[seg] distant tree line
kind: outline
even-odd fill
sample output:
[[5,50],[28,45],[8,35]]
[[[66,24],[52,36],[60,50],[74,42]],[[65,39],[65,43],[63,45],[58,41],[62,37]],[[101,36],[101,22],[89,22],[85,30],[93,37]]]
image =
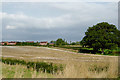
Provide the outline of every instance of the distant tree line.
[[34,43],[36,42],[16,42],[16,45],[19,46],[27,46],[25,45],[30,46],[38,46],[40,44],[38,42]]
[[73,42],[69,41],[71,42],[69,44],[68,41],[64,39],[60,38],[59,38],[55,41],[50,41],[50,43],[54,43],[54,46],[58,46],[71,45],[80,45],[80,41]]

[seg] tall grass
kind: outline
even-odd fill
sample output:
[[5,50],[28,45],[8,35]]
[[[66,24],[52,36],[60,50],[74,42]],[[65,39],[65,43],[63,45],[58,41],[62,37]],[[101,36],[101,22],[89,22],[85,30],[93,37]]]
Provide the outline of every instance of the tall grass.
[[92,62],[94,63],[90,62],[86,63],[87,62],[75,62],[77,63],[73,62],[68,62],[65,69],[64,68],[63,74],[59,73],[60,74],[56,77],[65,78],[117,78],[118,76],[118,64],[117,60],[115,61],[101,62]]
[[[3,68],[2,72],[3,76],[1,77],[6,78],[117,78],[118,76],[118,59],[116,58],[110,58],[112,59],[108,59],[108,61],[93,61],[95,62],[88,61],[90,62],[81,61],[75,62],[77,61],[66,61],[65,64],[64,69],[61,65],[62,69],[61,67],[62,70],[59,70],[55,73],[48,72],[43,70],[38,71],[31,67],[32,68],[29,68],[24,65],[18,64],[15,65],[5,64],[3,62],[2,67],[3,65],[2,69]],[[29,63],[29,65],[33,64],[34,63]],[[49,64],[49,66],[51,65],[53,64]],[[54,65],[53,67],[55,67]],[[58,68],[60,69],[60,67]]]
[[81,62],[75,63],[77,62],[68,61],[68,64],[67,62],[66,66],[63,71],[60,71],[54,74],[45,72],[36,72],[38,71],[31,69],[33,68],[29,69],[25,66],[23,65],[11,65],[3,64],[3,78],[116,78],[119,76],[117,75],[118,73],[117,63],[114,63],[114,61],[105,62],[97,63],[99,62],[89,63]]

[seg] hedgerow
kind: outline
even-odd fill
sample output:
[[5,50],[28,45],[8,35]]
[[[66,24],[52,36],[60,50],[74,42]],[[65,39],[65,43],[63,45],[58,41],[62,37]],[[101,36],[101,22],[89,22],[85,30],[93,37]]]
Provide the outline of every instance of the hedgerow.
[[27,62],[23,60],[14,59],[6,58],[2,58],[1,62],[3,62],[5,64],[14,65],[18,64],[19,65],[25,65],[28,69],[33,68],[33,70],[36,70],[37,72],[42,71],[42,72],[53,73],[51,74],[58,72],[59,71],[63,71],[63,66],[62,65],[58,66],[57,65],[53,65],[53,63],[39,62]]

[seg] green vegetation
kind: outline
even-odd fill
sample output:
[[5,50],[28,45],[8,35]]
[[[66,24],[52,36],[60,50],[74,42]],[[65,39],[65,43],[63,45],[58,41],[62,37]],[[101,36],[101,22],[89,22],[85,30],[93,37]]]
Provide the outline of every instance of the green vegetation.
[[104,55],[104,50],[107,49],[113,49],[119,46],[120,46],[119,42],[120,44],[120,31],[118,30],[117,30],[116,26],[112,24],[108,24],[107,22],[103,22],[101,23],[97,23],[99,24],[92,26],[94,27],[89,27],[89,28],[85,33],[85,37],[82,39],[81,44],[84,46],[82,47],[87,46],[88,46],[92,48],[93,48],[94,52],[95,53],[99,51],[101,48],[101,50]]
[[5,64],[14,65],[18,65],[16,64],[20,65],[24,65],[27,66],[28,69],[33,68],[34,71],[35,69],[38,73],[40,71],[50,73],[55,73],[59,71],[62,71],[63,70],[63,66],[61,65],[59,66],[51,64],[53,63],[48,64],[50,63],[40,62],[27,62],[23,60],[12,59],[8,58],[2,58],[2,62]]
[[17,41],[16,46],[38,46],[40,44],[38,42],[34,43],[34,42],[29,43],[31,42],[18,42]]
[[[87,47],[82,47],[79,45],[80,46],[75,45],[77,46],[58,46],[61,48],[70,49],[79,51],[78,52],[78,53],[82,53],[95,54],[93,48]],[[116,49],[106,49],[104,50],[104,54],[102,54],[103,55],[113,55],[118,56],[120,52],[120,47],[116,47]],[[101,55],[101,53],[102,52],[101,48],[100,50],[95,53]]]
[[61,46],[66,44],[65,41],[60,38],[56,40],[56,44],[57,46]]

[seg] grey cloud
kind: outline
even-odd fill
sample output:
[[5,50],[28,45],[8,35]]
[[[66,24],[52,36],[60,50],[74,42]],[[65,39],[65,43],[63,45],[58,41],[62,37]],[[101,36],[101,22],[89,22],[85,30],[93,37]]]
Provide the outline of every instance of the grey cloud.
[[117,27],[117,7],[115,4],[115,3],[102,4],[92,3],[68,3],[60,4],[54,3],[56,4],[48,4],[48,6],[53,6],[53,10],[55,8],[64,12],[65,12],[64,15],[62,14],[58,16],[53,17],[53,16],[41,18],[32,16],[28,16],[27,14],[11,14],[4,12],[3,15],[3,39],[6,40],[55,40],[58,38],[64,38],[68,40],[69,41],[77,41],[82,39],[84,35],[84,32],[88,29],[86,28],[91,27],[99,22],[107,21],[107,22],[115,24]]

